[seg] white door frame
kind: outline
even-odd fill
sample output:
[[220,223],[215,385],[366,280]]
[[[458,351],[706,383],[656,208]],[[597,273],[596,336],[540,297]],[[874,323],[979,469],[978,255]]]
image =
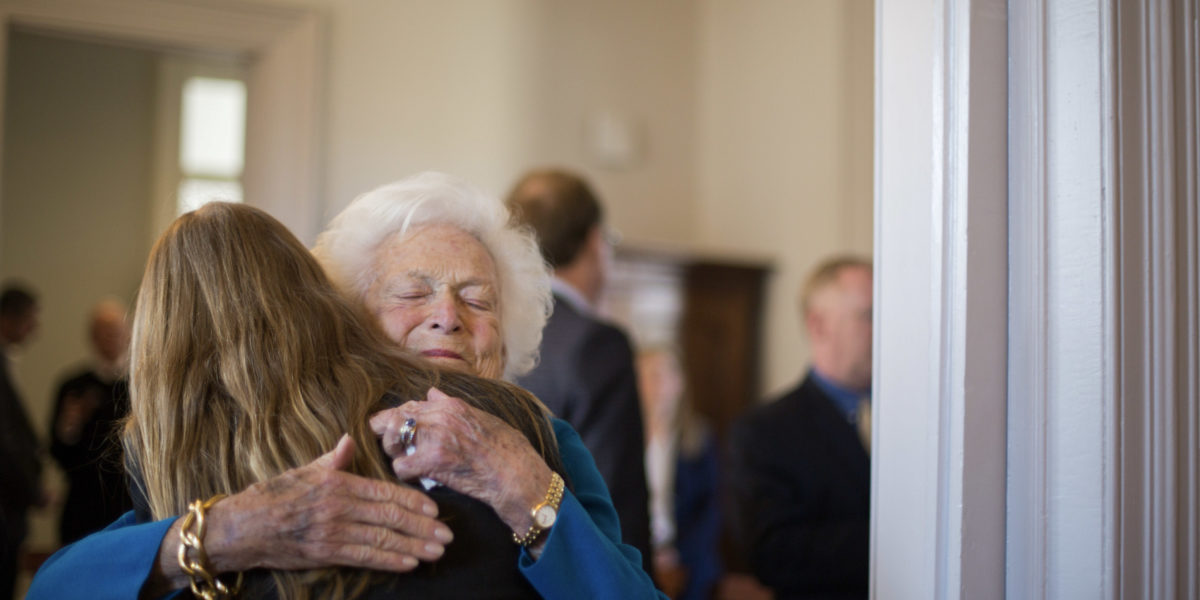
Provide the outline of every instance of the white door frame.
[[1023,0],[1011,2],[1010,69],[1010,272],[1007,590],[1010,598],[1113,598],[1115,587],[1115,421],[1117,365],[1114,361],[1116,301],[1113,255],[1112,126],[1115,116],[1111,102],[1111,16],[1106,2],[1093,0]]
[[[245,172],[243,182],[246,201],[272,213],[306,243],[311,243],[322,225],[323,211],[321,188],[324,159],[321,153],[324,63],[324,17],[317,11],[260,4],[243,0],[204,3],[152,0],[0,0],[0,70],[5,62],[8,28],[16,25],[104,39],[156,49],[228,55],[247,58],[249,65]],[[0,110],[3,106],[3,91],[0,91]]]
[[[877,4],[876,141],[876,395],[872,511],[872,594],[880,598],[1172,598],[1200,596],[1195,566],[1200,558],[1200,234],[1197,131],[1200,69],[1196,0],[934,0],[880,0]],[[997,181],[995,168],[1007,155],[1007,173]],[[994,98],[1008,100],[997,115]],[[1007,30],[1007,48],[995,38]]]
[[1005,2],[997,0],[979,2],[883,0],[876,3],[875,352],[875,393],[872,489],[871,595],[880,598],[1002,598],[1004,557],[1006,290]]

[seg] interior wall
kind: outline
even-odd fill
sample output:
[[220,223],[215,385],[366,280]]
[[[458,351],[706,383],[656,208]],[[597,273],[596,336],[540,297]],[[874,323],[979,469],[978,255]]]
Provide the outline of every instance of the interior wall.
[[699,142],[697,146],[697,243],[718,248],[752,252],[774,258],[775,276],[769,285],[762,378],[765,389],[774,393],[797,382],[809,356],[795,297],[806,273],[828,254],[851,252],[870,258],[872,250],[873,110],[873,3],[869,0],[759,0],[752,2],[705,1],[701,3],[699,50]]
[[[629,242],[691,243],[696,220],[695,202],[696,86],[698,65],[695,60],[698,10],[693,0],[593,2],[564,2],[553,0],[538,3],[542,18],[537,45],[527,62],[534,72],[536,93],[530,96],[532,146],[521,167],[560,164],[585,172],[609,208],[608,218]],[[599,123],[607,121],[626,133],[630,146],[628,157],[603,158],[592,141]]]
[[[691,235],[693,193],[694,3],[689,0],[586,2],[547,0],[461,3],[432,0],[302,0],[326,14],[328,24],[326,217],[332,216],[357,195],[374,186],[426,169],[444,170],[469,179],[493,193],[504,195],[522,170],[546,164],[565,165],[587,173],[609,205],[613,224],[630,239],[687,242]],[[609,168],[593,157],[586,145],[586,124],[597,114],[615,114],[635,125],[641,156],[627,168]],[[295,0],[277,0],[278,4],[295,5]]]
[[139,283],[148,249],[144,232],[148,224],[154,57],[146,52],[9,31],[8,41],[2,194],[0,210],[0,276],[25,281],[41,298],[41,330],[24,351],[16,368],[31,419],[42,436],[47,435],[54,388],[67,369],[77,368],[89,355],[86,331],[89,309],[100,298],[111,295],[130,303]]
[[35,423],[44,431],[52,385],[63,368],[88,356],[85,332],[87,313],[95,301],[109,294],[130,302],[141,277],[148,248],[142,232],[147,226],[154,63],[151,53],[12,31],[9,36],[3,175],[0,273],[28,282],[41,296],[41,330],[24,355],[20,368],[25,391]]
[[538,21],[533,5],[526,2],[459,3],[424,0],[397,2],[390,0],[309,0],[309,4],[323,6],[329,17],[328,50],[326,213],[330,218],[355,196],[377,185],[423,170],[444,170],[467,178],[484,187],[497,190],[507,185],[528,151],[530,118],[523,102],[531,84],[531,68],[519,60],[531,46]]

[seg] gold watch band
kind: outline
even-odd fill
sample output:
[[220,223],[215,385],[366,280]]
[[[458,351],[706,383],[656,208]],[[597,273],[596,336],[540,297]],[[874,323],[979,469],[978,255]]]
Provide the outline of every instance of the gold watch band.
[[530,512],[533,522],[524,535],[519,535],[514,532],[513,537],[514,542],[521,546],[527,546],[534,542],[544,531],[537,523],[538,514],[546,505],[557,511],[561,503],[565,487],[565,482],[559,474],[552,472],[551,483],[543,501],[533,507]]

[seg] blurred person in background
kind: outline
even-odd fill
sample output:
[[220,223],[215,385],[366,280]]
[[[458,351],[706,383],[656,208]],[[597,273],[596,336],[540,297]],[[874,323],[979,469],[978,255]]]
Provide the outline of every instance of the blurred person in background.
[[88,336],[94,358],[88,366],[62,379],[56,397],[52,419],[50,453],[66,474],[67,492],[59,524],[60,542],[67,544],[104,527],[132,507],[120,455],[117,424],[128,412],[128,357],[129,329],[124,305],[111,298],[96,304],[90,312]]
[[648,496],[644,462],[644,432],[632,348],[626,333],[597,314],[596,307],[604,288],[614,243],[604,223],[602,204],[588,183],[579,175],[558,168],[527,172],[515,185],[506,200],[515,218],[535,231],[545,260],[553,270],[554,309],[544,330],[540,364],[517,382],[534,393],[558,416],[573,425],[593,455],[610,491],[621,522],[622,539],[642,552],[645,569],[652,572]]
[[20,550],[28,529],[27,512],[30,507],[45,505],[46,495],[40,483],[40,445],[30,421],[21,396],[14,384],[10,354],[30,341],[39,327],[39,307],[35,295],[25,287],[9,283],[0,294],[0,539],[0,600],[13,597],[19,565]]
[[750,574],[726,571],[720,553],[721,534],[725,523],[720,493],[719,450],[710,426],[695,410],[686,386],[686,376],[676,350],[669,346],[652,346],[639,351],[637,358],[638,378],[647,432],[646,468],[651,494],[651,520],[655,557],[655,575],[661,589],[673,598],[692,600],[712,598],[720,600],[771,600],[773,594]]
[[718,496],[718,465],[716,445],[706,422],[695,413],[687,396],[685,379],[676,351],[660,345],[640,351],[637,357],[638,380],[646,429],[646,468],[651,500],[651,529],[654,548],[655,575],[661,589],[674,599],[697,600],[710,598],[722,570],[718,549],[721,523]]
[[804,283],[799,304],[811,347],[812,364],[800,385],[773,402],[752,409],[731,426],[727,480],[734,507],[734,526],[752,572],[780,598],[866,598],[868,594],[870,477],[869,434],[872,363],[872,268],[870,262],[854,257],[835,257],[820,264]]

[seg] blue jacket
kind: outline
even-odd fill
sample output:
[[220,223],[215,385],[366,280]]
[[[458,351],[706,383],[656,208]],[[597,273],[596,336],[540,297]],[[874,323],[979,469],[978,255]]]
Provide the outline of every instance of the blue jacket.
[[[523,549],[517,567],[544,599],[583,598],[665,598],[655,587],[649,575],[642,569],[640,552],[621,542],[620,524],[606,487],[595,463],[576,432],[565,421],[554,419],[553,424],[563,462],[574,489],[564,494],[556,524],[550,531],[541,556],[536,560]],[[138,524],[130,511],[102,531],[61,549],[47,560],[39,570],[26,597],[30,600],[53,599],[136,598],[154,564],[162,539],[175,519]]]

